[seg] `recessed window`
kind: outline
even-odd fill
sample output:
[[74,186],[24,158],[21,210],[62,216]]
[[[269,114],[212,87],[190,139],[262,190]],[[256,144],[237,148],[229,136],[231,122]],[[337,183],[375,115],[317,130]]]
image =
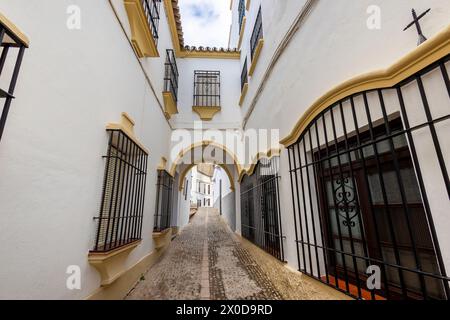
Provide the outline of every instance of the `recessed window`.
[[177,103],[178,99],[178,82],[179,74],[175,56],[173,49],[167,49],[166,52],[165,70],[164,77],[164,89],[163,94],[165,110],[166,117],[170,120],[171,116],[178,113]]
[[245,0],[239,0],[238,14],[239,16],[239,33],[243,32],[242,31],[243,23],[245,15],[246,7]]
[[154,40],[156,45],[157,45],[159,37],[159,28],[160,14],[160,10],[161,0],[141,0],[144,8],[145,15],[151,31]]
[[189,185],[189,181],[190,180],[186,179],[185,188],[184,186],[185,191],[184,189],[184,194],[185,200],[187,200],[188,192]]
[[250,48],[251,50],[251,55],[252,61],[259,43],[259,40],[263,39],[263,32],[262,15],[262,11],[261,7],[260,7],[255,23],[253,31],[251,38]]
[[160,57],[157,48],[159,37],[160,10],[161,0],[125,0],[124,5],[128,16],[131,33],[131,42],[139,58],[150,57]]
[[243,91],[245,84],[249,83],[248,82],[248,72],[247,59],[246,57],[244,64],[241,74],[241,92]]
[[142,239],[142,223],[144,211],[144,201],[147,170],[147,153],[130,138],[120,130],[108,130],[109,140],[107,154],[103,157],[106,159],[100,215],[94,219],[97,221],[97,233],[93,252],[106,252]]
[[173,49],[168,49],[166,53],[165,71],[164,84],[164,91],[171,93],[176,103],[178,99],[178,81],[179,75],[176,60]]
[[195,71],[194,76],[194,106],[203,107],[219,107],[221,104],[221,98],[220,91],[221,93],[220,78],[220,71]]
[[155,215],[154,220],[154,232],[160,232],[165,230],[171,227],[172,205],[173,181],[173,177],[168,174],[165,170],[158,170],[157,192],[156,205]]

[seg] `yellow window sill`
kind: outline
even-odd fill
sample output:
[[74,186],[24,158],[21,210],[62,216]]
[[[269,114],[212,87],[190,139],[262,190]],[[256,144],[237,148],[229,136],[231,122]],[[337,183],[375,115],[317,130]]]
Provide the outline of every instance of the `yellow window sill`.
[[238,49],[240,49],[242,44],[243,36],[245,31],[246,21],[246,17],[244,17],[242,22],[242,26],[241,26],[239,38],[238,45]]
[[251,66],[249,70],[249,76],[252,76],[254,72],[262,50],[264,43],[264,39],[260,39],[258,42],[252,61]]
[[243,106],[242,105],[245,99],[248,89],[248,83],[245,83],[243,88],[241,94],[239,102],[239,106]]
[[206,106],[208,107],[202,106],[193,106],[193,111],[197,113],[200,117],[201,120],[206,121],[211,121],[216,114],[221,111],[221,107],[219,106]]
[[177,104],[171,92],[163,92],[163,97],[165,110],[165,114],[167,119],[170,119],[173,115],[178,114]]
[[137,54],[140,58],[147,57],[159,57],[159,53],[145,14],[144,9],[142,5],[141,0],[124,0],[125,9],[126,9],[130,25],[132,36],[131,41],[135,50]]
[[142,241],[137,241],[112,251],[103,253],[91,252],[89,253],[88,258],[89,263],[97,269],[101,276],[101,286],[108,286],[115,282],[121,275],[127,271],[126,266],[126,261],[130,252],[136,248]]
[[152,235],[152,237],[155,243],[155,247],[158,251],[159,250],[165,247],[170,243],[172,235],[172,229],[170,228],[167,229],[161,232],[154,232]]

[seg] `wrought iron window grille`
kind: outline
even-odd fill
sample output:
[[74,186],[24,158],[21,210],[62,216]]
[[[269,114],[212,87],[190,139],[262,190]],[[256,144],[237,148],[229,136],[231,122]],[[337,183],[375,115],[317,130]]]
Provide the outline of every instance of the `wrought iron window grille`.
[[248,74],[247,57],[245,60],[241,74],[241,91],[243,91],[245,84],[249,83],[248,82]]
[[157,45],[159,38],[159,32],[160,12],[161,0],[141,0],[145,15],[147,19],[147,22],[150,28],[153,38],[155,42],[155,45]]
[[[443,137],[437,129],[450,122],[450,112],[439,104],[433,103],[425,82],[431,77],[442,82],[442,97],[450,100],[450,89],[448,67],[450,58],[448,56],[392,88],[365,91],[343,99],[325,110],[312,121],[295,144],[288,148],[290,170],[292,203],[294,214],[298,264],[300,271],[349,295],[361,299],[449,299],[449,278],[446,274],[422,172],[424,164],[419,161],[417,146],[427,143],[440,168],[443,188],[449,191],[448,173],[442,150]],[[367,268],[372,265],[380,266],[382,283],[381,290],[369,290],[366,286]],[[417,114],[424,116],[418,121]]]
[[154,232],[161,232],[171,227],[172,206],[173,186],[174,179],[165,170],[158,170],[157,191],[156,206],[154,220]]
[[220,71],[194,71],[194,106],[207,107],[220,107],[221,103],[221,92]]
[[253,59],[259,40],[263,38],[263,33],[262,14],[262,10],[260,6],[258,13],[255,23],[251,38],[250,44],[251,54],[251,58],[253,61]]
[[245,0],[239,0],[238,14],[239,18],[239,33],[243,32],[242,31],[242,27],[243,21],[245,16],[246,8]]
[[178,102],[178,84],[179,74],[176,61],[175,55],[173,49],[167,49],[166,52],[165,73],[164,82],[164,92],[171,92],[175,101]]
[[103,157],[106,161],[101,206],[99,215],[93,219],[97,222],[97,232],[93,252],[108,252],[136,241],[141,240],[144,209],[147,169],[147,161],[148,157],[147,153],[125,134],[120,130],[107,130],[109,136],[109,140],[107,154]]

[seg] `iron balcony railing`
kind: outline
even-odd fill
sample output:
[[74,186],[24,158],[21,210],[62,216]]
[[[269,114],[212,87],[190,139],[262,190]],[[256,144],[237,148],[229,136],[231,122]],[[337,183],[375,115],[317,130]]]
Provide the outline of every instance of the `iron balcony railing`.
[[173,188],[173,178],[164,170],[158,170],[157,193],[155,214],[154,221],[154,232],[160,232],[165,230],[171,227],[172,204]]
[[178,101],[178,81],[179,75],[175,55],[173,49],[168,49],[166,55],[165,69],[164,88],[164,92],[171,92],[175,101]]
[[[25,50],[29,46],[25,43],[13,33],[10,30],[7,26],[0,24],[0,47],[1,51],[0,60],[0,82],[8,85],[7,88],[0,88],[0,100],[4,100],[3,107],[1,110],[0,125],[0,142],[2,137],[11,105],[14,98],[14,93]],[[12,75],[9,71],[4,73],[5,65],[8,65],[8,71],[10,69],[9,63],[10,58],[16,60],[11,62]],[[10,78],[4,79],[10,75]]]
[[157,45],[159,37],[159,30],[160,12],[161,0],[141,0],[145,15],[150,29],[156,45]]
[[263,32],[262,15],[262,11],[261,7],[260,7],[255,23],[251,38],[251,44],[250,42],[251,48],[251,57],[253,61],[253,59],[255,51],[258,45],[259,40],[263,38]]
[[221,105],[221,96],[220,71],[194,71],[194,106],[209,107],[217,107]]
[[[372,300],[393,299],[450,299],[449,278],[446,272],[429,200],[433,197],[425,186],[425,175],[431,163],[436,164],[435,189],[447,195],[450,189],[448,169],[443,153],[445,141],[443,130],[450,122],[450,113],[442,99],[438,104],[434,98],[437,94],[450,104],[450,84],[448,72],[449,55],[393,87],[360,92],[347,97],[330,106],[319,114],[308,126],[295,144],[289,147],[289,159],[297,251],[298,267],[300,271],[356,298]],[[378,289],[373,290],[367,286],[369,270],[374,267],[378,268],[381,283]],[[421,161],[425,152],[428,158],[426,162]],[[430,92],[430,88],[439,88],[443,90]]]
[[147,171],[147,161],[148,157],[147,153],[132,140],[120,130],[108,130],[109,140],[107,154],[104,158],[106,159],[102,198],[100,212],[99,216],[94,218],[98,222],[95,244],[93,252],[106,252],[113,250],[141,239]]
[[247,63],[247,59],[246,57],[244,64],[243,69],[241,73],[241,91],[243,90],[244,86],[244,85],[248,83],[248,70]]
[[246,9],[245,0],[240,0],[239,5],[238,11],[239,17],[239,32],[242,32],[242,26],[245,15]]

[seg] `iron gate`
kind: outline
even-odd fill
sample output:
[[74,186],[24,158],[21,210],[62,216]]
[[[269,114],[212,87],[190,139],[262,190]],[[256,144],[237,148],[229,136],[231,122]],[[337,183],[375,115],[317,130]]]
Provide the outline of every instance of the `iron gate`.
[[284,261],[282,228],[280,221],[280,214],[279,191],[278,185],[279,181],[278,170],[279,158],[263,159],[257,164],[253,175],[244,177],[241,184],[241,235],[280,260]]

